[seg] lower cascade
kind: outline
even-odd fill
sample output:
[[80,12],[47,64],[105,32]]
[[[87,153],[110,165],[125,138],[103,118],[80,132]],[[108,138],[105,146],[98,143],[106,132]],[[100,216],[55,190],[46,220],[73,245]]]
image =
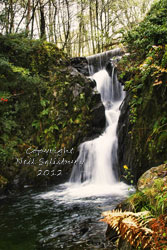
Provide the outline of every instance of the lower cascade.
[[99,185],[110,184],[116,183],[116,178],[113,167],[116,163],[117,159],[117,140],[116,131],[119,115],[120,114],[119,107],[122,101],[124,96],[121,84],[117,79],[116,74],[114,74],[114,66],[113,71],[111,78],[107,71],[103,69],[93,75],[92,78],[96,81],[97,85],[97,91],[101,94],[101,98],[105,108],[106,124],[105,132],[97,138],[93,140],[85,142],[80,145],[80,151],[78,159],[78,162],[83,162],[83,165],[76,164],[73,169],[70,179],[70,182],[78,183],[87,182]]

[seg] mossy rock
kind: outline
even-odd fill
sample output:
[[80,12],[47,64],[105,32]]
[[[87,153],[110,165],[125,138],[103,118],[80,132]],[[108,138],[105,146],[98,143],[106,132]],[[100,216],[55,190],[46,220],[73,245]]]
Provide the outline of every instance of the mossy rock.
[[162,164],[162,165],[155,167],[153,167],[147,171],[139,178],[138,182],[137,187],[139,191],[143,191],[144,189],[153,187],[155,186],[155,182],[158,181],[164,183],[165,186],[167,183],[167,164]]
[[128,98],[126,98],[121,108],[121,115],[119,119],[118,130],[118,157],[121,175],[124,174],[120,167],[126,164],[134,176],[134,182],[136,183],[142,174],[153,166],[157,166],[165,162],[167,153],[167,104],[166,100],[167,92],[166,84],[167,80],[167,42],[166,38],[167,31],[166,20],[167,0],[161,0],[156,3],[142,22],[132,30],[124,35],[124,44],[127,48],[128,56],[124,56],[119,64],[119,68],[122,72],[119,76],[120,81],[124,83]]
[[[0,34],[1,51],[0,64],[0,84],[1,88],[0,95],[0,111],[2,114],[0,121],[0,162],[1,166],[0,173],[0,188],[6,186],[6,179],[8,180],[7,189],[11,189],[28,185],[34,185],[57,184],[65,181],[69,178],[74,162],[77,158],[79,144],[92,136],[95,136],[100,133],[105,125],[105,116],[103,106],[100,114],[96,118],[94,107],[100,107],[97,105],[102,105],[100,96],[93,92],[94,83],[71,66],[71,62],[67,55],[54,44],[41,40],[31,40],[19,34],[5,36]],[[54,154],[34,154],[30,155],[26,153],[27,148],[37,149],[60,150],[65,148],[69,150],[73,149],[73,153],[62,155],[56,158],[56,161],[65,159],[68,163],[63,165],[58,163],[51,164],[50,159],[54,158]],[[39,164],[40,157],[42,160],[43,164]],[[55,173],[52,177],[51,170]],[[42,175],[38,172],[42,170]]]
[[6,178],[0,175],[0,189],[2,189],[7,185],[8,181]]

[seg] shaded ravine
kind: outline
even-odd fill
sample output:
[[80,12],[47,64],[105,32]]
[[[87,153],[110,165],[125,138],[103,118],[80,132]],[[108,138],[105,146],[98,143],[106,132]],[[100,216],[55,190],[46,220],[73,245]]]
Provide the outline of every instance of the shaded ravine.
[[[44,188],[40,190],[26,190],[21,194],[15,197],[11,197],[7,199],[1,200],[0,213],[0,250],[52,250],[69,249],[73,250],[96,249],[112,249],[112,244],[106,241],[105,236],[106,225],[99,221],[102,212],[113,209],[120,202],[130,193],[128,185],[118,182],[117,171],[117,140],[116,131],[119,115],[119,107],[124,97],[122,86],[118,81],[114,65],[114,61],[111,61],[111,75],[105,69],[105,65],[100,64],[99,68],[94,70],[95,74],[91,76],[96,82],[97,86],[96,90],[100,92],[102,101],[105,107],[106,123],[105,129],[101,136],[91,141],[85,142],[80,145],[80,153],[78,162],[84,162],[79,166],[75,165],[69,182],[49,188]],[[114,50],[114,56],[116,55]],[[112,57],[110,53],[109,57]]]

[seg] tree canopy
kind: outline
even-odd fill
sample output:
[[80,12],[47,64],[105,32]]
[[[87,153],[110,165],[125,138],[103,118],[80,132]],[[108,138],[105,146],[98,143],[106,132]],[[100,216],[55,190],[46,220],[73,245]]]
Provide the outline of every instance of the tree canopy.
[[0,32],[3,34],[26,32],[30,38],[43,38],[50,42],[54,42],[59,48],[65,49],[68,54],[72,56],[88,55],[110,49],[113,46],[118,43],[119,39],[122,35],[122,31],[129,30],[135,25],[140,22],[149,10],[153,0],[95,0],[91,1],[85,0],[3,0],[0,4],[1,13],[0,16]]

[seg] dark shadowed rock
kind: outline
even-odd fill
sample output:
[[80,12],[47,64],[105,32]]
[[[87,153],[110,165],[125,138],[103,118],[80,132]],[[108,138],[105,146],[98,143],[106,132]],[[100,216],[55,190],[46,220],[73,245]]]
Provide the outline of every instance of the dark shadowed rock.
[[102,103],[98,103],[92,110],[92,118],[93,118],[92,122],[93,126],[97,127],[98,128],[104,128],[105,124],[105,109],[103,104]]
[[82,72],[78,71],[78,69],[77,68],[72,66],[68,66],[68,70],[69,70],[71,76],[74,77],[81,77],[83,80],[83,78],[86,79],[88,78],[85,78],[85,76]]
[[[82,61],[85,62],[85,59],[81,58],[73,58],[70,60],[74,63],[71,64],[73,65],[68,67],[71,76],[79,79],[83,79],[85,83],[82,87],[79,82],[72,86],[71,87],[74,99],[78,97],[82,92],[86,92],[86,98],[90,97],[91,95],[91,104],[94,104],[90,107],[91,115],[91,128],[90,132],[87,136],[82,139],[82,141],[85,141],[94,139],[99,136],[102,132],[105,126],[106,121],[105,116],[105,109],[103,105],[101,100],[101,96],[98,92],[94,90],[96,84],[95,80],[91,79],[92,78],[87,77],[81,73],[80,66],[77,65],[77,61],[79,64],[81,60]],[[78,132],[76,136],[76,139],[75,144],[78,139],[82,137],[82,133]],[[91,86],[92,90],[90,93],[90,88]]]
[[[122,176],[124,175],[124,170],[123,165],[127,165],[130,170],[133,166],[132,147],[129,133],[128,133],[130,128],[129,117],[129,108],[130,94],[127,93],[127,94],[120,108],[121,109],[121,113],[119,118],[117,130],[118,140],[118,156],[119,170],[119,174],[122,180]],[[135,175],[134,173],[133,171],[133,175]]]
[[86,57],[75,57],[70,59],[71,62],[71,66],[75,68],[81,73],[86,76],[89,76],[88,63]]
[[118,235],[116,231],[117,230],[114,230],[109,224],[106,231],[106,238],[111,241],[114,242],[118,239]]
[[96,85],[96,83],[94,79],[91,79],[90,85],[93,89]]

